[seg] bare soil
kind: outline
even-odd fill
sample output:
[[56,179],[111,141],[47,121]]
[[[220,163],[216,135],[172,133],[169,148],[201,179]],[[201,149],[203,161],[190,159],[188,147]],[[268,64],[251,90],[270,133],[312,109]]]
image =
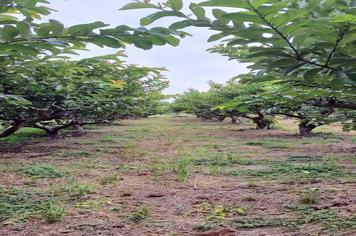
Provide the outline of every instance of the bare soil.
[[[216,122],[204,122],[192,117],[161,116],[141,120],[123,121],[116,125],[90,128],[78,137],[67,136],[63,139],[40,139],[30,142],[10,144],[0,144],[0,208],[15,212],[13,216],[6,216],[0,212],[0,235],[32,236],[45,235],[123,235],[127,236],[152,235],[198,235],[203,236],[238,235],[356,235],[356,169],[355,156],[356,150],[355,133],[343,133],[338,126],[331,127],[328,133],[317,132],[315,136],[303,139],[296,134],[296,124],[289,120],[281,120],[278,128],[271,130],[255,130],[252,124],[233,124]],[[26,210],[16,215],[17,207],[5,204],[4,195],[17,196],[18,192],[25,192],[31,196],[22,203],[31,206],[32,202],[55,200],[65,209],[64,218],[52,224],[47,223],[42,210],[26,214]],[[26,166],[48,165],[62,172],[62,176],[55,178],[30,176],[23,171]],[[71,191],[63,191],[73,182],[92,186],[92,190],[78,197],[71,197]],[[311,202],[302,201],[309,196]]]

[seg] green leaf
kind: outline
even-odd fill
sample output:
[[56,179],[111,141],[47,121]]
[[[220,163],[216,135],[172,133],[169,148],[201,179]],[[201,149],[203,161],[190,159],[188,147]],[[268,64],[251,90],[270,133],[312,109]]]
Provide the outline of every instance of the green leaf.
[[111,37],[107,36],[98,36],[94,37],[93,43],[98,44],[100,45],[98,46],[105,46],[113,48],[118,48],[123,47],[123,44],[117,40]]
[[50,21],[49,19],[50,25],[51,23],[51,28],[52,32],[56,35],[61,35],[63,34],[65,29],[64,25],[60,22],[56,20],[51,19]]
[[324,69],[318,68],[314,68],[316,69],[312,69],[304,73],[303,76],[307,81],[314,81],[316,78],[319,72],[320,72]]
[[178,17],[184,17],[186,16],[182,13],[175,11],[160,11],[162,12],[157,12],[150,15],[141,19],[140,22],[142,26],[145,26],[150,24],[157,20],[162,18],[165,17],[175,16]]
[[355,15],[347,14],[342,14],[344,15],[339,15],[335,16],[330,19],[332,21],[330,22],[334,22],[351,23],[356,23],[356,17]]
[[258,8],[263,5],[263,4],[268,3],[269,0],[252,0],[251,3],[253,6],[253,7]]
[[129,3],[125,5],[121,8],[118,10],[127,10],[138,9],[155,8],[159,8],[156,5],[148,3],[136,2],[132,3]]
[[19,31],[16,27],[9,25],[7,25],[2,28],[0,34],[1,32],[1,38],[5,41],[11,41],[17,36],[21,33]]
[[222,16],[226,14],[227,14],[227,12],[220,9],[213,9],[212,12],[213,16],[222,23],[225,24],[227,24],[231,21],[227,19],[224,19]]
[[251,8],[247,2],[243,0],[209,0],[211,1],[206,1],[198,4],[201,6],[205,6],[218,7],[224,7],[239,8],[248,9],[250,10]]
[[19,31],[19,32],[21,36],[21,37],[25,38],[29,38],[30,37],[32,33],[31,30],[31,26],[28,22],[24,21],[20,21],[16,23],[16,26]]
[[108,26],[108,25],[102,22],[98,21],[93,23],[87,24],[82,24],[73,26],[69,28],[68,29],[68,33],[73,36],[86,36],[90,34],[95,29],[96,29]]
[[197,4],[193,3],[189,6],[190,9],[199,20],[203,20],[206,19],[205,12],[205,10]]
[[173,30],[177,30],[188,27],[193,25],[193,22],[190,20],[182,20],[184,21],[179,21],[174,23],[169,26],[169,29]]
[[245,22],[262,23],[264,23],[264,21],[258,16],[253,13],[249,12],[239,12],[235,13],[232,13],[226,14],[222,16],[223,18],[231,20],[238,23]]
[[168,0],[167,3],[167,5],[171,7],[172,9],[176,11],[180,11],[183,7],[183,3],[182,0]]

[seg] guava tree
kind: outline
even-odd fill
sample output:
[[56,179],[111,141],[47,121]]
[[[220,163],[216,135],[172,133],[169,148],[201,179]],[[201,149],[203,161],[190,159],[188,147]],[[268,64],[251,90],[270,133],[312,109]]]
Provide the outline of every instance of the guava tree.
[[33,127],[42,129],[53,135],[57,135],[60,130],[72,126],[81,126],[87,124],[98,124],[110,122],[116,119],[132,117],[139,117],[156,112],[155,110],[163,96],[160,92],[166,87],[167,83],[160,73],[163,69],[157,68],[151,68],[126,65],[114,55],[108,55],[78,61],[68,60],[48,60],[26,61],[7,67],[7,72],[3,75],[0,91],[10,98],[0,100],[0,119],[7,128],[0,134],[0,138],[10,135],[21,127]]
[[[236,82],[233,90],[240,91],[234,98],[227,102],[218,106],[219,109],[226,110],[246,118],[253,118],[259,129],[269,125],[270,119],[265,119],[266,116],[283,116],[299,120],[299,131],[302,136],[310,135],[312,130],[318,126],[337,121],[346,121],[355,116],[355,112],[341,109],[336,109],[329,107],[318,107],[314,106],[314,102],[310,102],[316,94],[310,94],[310,90],[294,86],[285,82],[277,76],[269,78],[249,74],[238,76],[231,80]],[[325,91],[319,89],[318,93],[321,97],[329,92]],[[248,114],[256,114],[254,117]]]
[[171,105],[171,109],[175,112],[183,112],[196,115],[196,116],[205,120],[209,120],[214,119],[222,121],[230,115],[225,112],[221,112],[214,109],[217,106],[222,103],[227,101],[225,96],[224,98],[222,93],[223,85],[212,82],[209,82],[210,89],[205,92],[201,92],[195,89],[190,89],[182,94],[177,95],[174,101]]
[[[209,28],[214,34],[209,38],[209,42],[218,41],[220,43],[209,51],[221,54],[245,63],[250,63],[249,67],[252,73],[261,78],[274,80],[272,74],[292,86],[288,87],[290,92],[295,95],[294,87],[299,93],[298,98],[302,98],[304,93],[309,94],[302,103],[313,106],[328,109],[342,109],[348,111],[356,110],[356,98],[354,92],[356,88],[356,0],[327,0],[323,1],[285,0],[217,0],[204,1],[198,4],[192,2],[189,6],[191,13],[184,13],[182,0],[170,0],[156,5],[149,2],[137,2],[127,5],[122,9],[153,8],[156,12],[142,19],[141,24],[145,26],[165,17],[177,17],[177,21],[166,27],[171,30],[180,30],[191,26]],[[350,112],[350,118],[354,119],[353,112]]]
[[[61,129],[76,124],[95,123],[110,120],[125,113],[130,117],[135,111],[138,115],[138,108],[133,108],[133,105],[141,105],[139,116],[153,113],[157,106],[160,93],[166,82],[161,80],[160,69],[152,68],[142,68],[124,65],[118,61],[114,62],[110,59],[100,58],[79,61],[60,60],[64,55],[75,54],[80,50],[85,49],[88,44],[93,44],[101,47],[124,48],[126,44],[132,44],[139,48],[150,49],[153,45],[178,44],[177,35],[184,37],[184,33],[161,28],[153,28],[149,30],[142,27],[136,29],[123,25],[112,28],[102,22],[95,22],[76,25],[68,27],[59,21],[53,19],[46,21],[40,20],[44,16],[50,15],[52,10],[46,0],[2,0],[0,4],[0,91],[1,115],[0,120],[5,123],[6,128],[2,132],[0,136],[7,136],[24,126],[36,127],[44,129],[50,133],[56,133]],[[134,93],[132,88],[128,88],[136,78],[139,90]],[[150,112],[142,106],[146,103],[150,108]],[[134,77],[129,81],[127,74]]]

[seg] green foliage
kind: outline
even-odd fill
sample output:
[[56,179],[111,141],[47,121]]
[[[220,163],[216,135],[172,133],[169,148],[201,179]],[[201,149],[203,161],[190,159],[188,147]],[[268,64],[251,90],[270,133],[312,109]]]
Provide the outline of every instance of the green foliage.
[[303,204],[315,204],[317,202],[318,196],[318,192],[315,190],[308,190],[308,191],[301,193],[301,195],[299,197],[299,202]]
[[[0,118],[6,126],[16,128],[25,126],[39,128],[51,134],[56,134],[60,129],[94,123],[99,124],[107,123],[117,119],[148,116],[158,112],[163,96],[160,92],[167,86],[167,82],[159,73],[163,70],[159,68],[149,68],[123,64],[116,55],[99,57],[77,61],[54,60],[50,62],[43,60],[24,61],[10,67],[4,66],[7,71],[0,86],[0,90],[18,98],[21,103],[14,102],[10,99],[0,99],[0,110],[2,114]],[[4,129],[4,136],[11,135]]]
[[186,180],[189,176],[189,167],[191,163],[191,160],[185,157],[183,157],[183,158],[174,163],[173,170],[177,177],[177,181],[182,182]]
[[62,204],[58,203],[59,202],[50,201],[44,208],[42,213],[43,217],[47,223],[51,224],[59,222],[64,216],[65,212],[64,208],[63,208]]
[[149,209],[147,207],[143,206],[130,213],[129,220],[134,222],[138,224],[139,223],[140,223],[149,217]]
[[[77,54],[78,50],[84,50],[88,44],[93,44],[101,47],[124,48],[126,44],[132,44],[140,48],[149,49],[154,45],[162,45],[166,44],[177,45],[178,41],[175,35],[183,35],[180,32],[155,28],[150,30],[142,28],[134,29],[124,25],[111,28],[106,24],[100,21],[67,27],[58,20],[51,19],[47,21],[40,19],[49,15],[54,10],[49,7],[49,2],[41,0],[8,0],[1,3],[0,18],[0,48],[2,52],[0,56],[0,73],[1,77],[0,92],[0,125],[4,128],[0,137],[7,137],[23,127],[33,127],[45,130],[49,134],[58,135],[59,130],[69,127],[95,123],[106,123],[116,119],[132,117],[144,117],[158,112],[162,96],[161,92],[168,84],[160,74],[163,69],[141,67],[124,64],[117,56],[125,56],[121,50],[117,54],[73,61],[66,55]],[[174,6],[179,6],[179,1],[173,1]]]
[[35,198],[36,194],[35,192],[28,190],[16,188],[7,189],[0,186],[0,225],[3,223],[17,223],[25,220],[31,217],[40,213],[42,208],[43,201]]
[[22,173],[28,176],[35,178],[59,178],[64,176],[64,173],[60,170],[54,166],[46,165],[42,164],[39,164],[35,165],[28,165],[23,167],[20,171]]
[[104,177],[100,180],[100,183],[103,185],[107,185],[112,184],[110,185],[115,185],[120,181],[120,177],[121,178],[119,173],[115,173],[115,174],[108,175]]

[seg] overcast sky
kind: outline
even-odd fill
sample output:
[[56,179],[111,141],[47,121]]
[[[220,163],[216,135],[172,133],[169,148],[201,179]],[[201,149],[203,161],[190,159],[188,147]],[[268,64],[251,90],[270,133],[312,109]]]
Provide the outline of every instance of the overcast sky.
[[[247,71],[244,65],[234,61],[228,61],[226,57],[206,52],[206,49],[214,45],[207,43],[207,39],[212,32],[205,29],[190,28],[188,31],[192,33],[194,37],[188,37],[181,40],[181,45],[177,47],[167,46],[156,47],[151,50],[147,50],[138,49],[132,46],[128,46],[126,52],[129,57],[125,60],[130,63],[155,67],[165,67],[169,70],[165,74],[169,80],[171,86],[164,92],[168,94],[181,93],[189,88],[195,88],[201,90],[207,89],[207,81],[211,80],[219,82],[223,82],[235,75],[243,73]],[[68,26],[75,24],[86,23],[97,21],[102,21],[113,26],[125,24],[134,27],[139,27],[139,19],[153,11],[151,10],[118,11],[118,9],[127,3],[132,2],[130,0],[49,0],[51,7],[59,11],[50,15],[50,18],[59,20]],[[114,53],[116,49],[94,47],[90,46],[91,51],[82,53],[84,57]],[[155,24],[167,25],[167,20],[162,20]],[[191,2],[196,2],[198,1],[183,0],[187,6]]]

